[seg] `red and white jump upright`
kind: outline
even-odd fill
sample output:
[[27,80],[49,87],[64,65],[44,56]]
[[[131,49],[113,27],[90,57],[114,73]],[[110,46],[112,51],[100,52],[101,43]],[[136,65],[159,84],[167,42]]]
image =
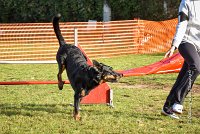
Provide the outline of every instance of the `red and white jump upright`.
[[[81,100],[81,104],[108,104],[113,107],[113,91],[112,91],[107,83],[104,83],[100,85],[93,89],[87,96],[83,97],[82,102]],[[87,63],[90,65],[94,64],[92,62],[84,51],[78,43],[78,31],[75,27],[74,32],[74,42],[75,46],[77,46],[83,53],[86,57],[87,59]]]

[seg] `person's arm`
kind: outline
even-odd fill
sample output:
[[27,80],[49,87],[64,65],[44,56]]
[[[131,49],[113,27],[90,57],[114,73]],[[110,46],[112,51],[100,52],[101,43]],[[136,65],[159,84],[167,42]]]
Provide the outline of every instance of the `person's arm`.
[[182,41],[186,31],[188,23],[188,14],[187,16],[184,12],[180,12],[179,15],[178,19],[179,21],[177,26],[176,31],[174,38],[172,42],[172,46],[175,46],[177,49],[178,47]]
[[175,35],[173,39],[171,48],[169,49],[165,55],[165,58],[168,57],[172,56],[176,48],[178,48],[182,41],[186,31],[188,23],[189,18],[188,13],[188,5],[187,0],[182,0],[182,1],[179,8],[178,23],[177,28],[176,26],[176,31]]

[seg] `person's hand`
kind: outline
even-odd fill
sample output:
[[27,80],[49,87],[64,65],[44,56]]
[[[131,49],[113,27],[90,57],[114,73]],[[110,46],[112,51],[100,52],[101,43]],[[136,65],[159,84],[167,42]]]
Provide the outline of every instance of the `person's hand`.
[[174,47],[176,46],[172,46],[167,52],[168,53],[166,53],[164,58],[167,58],[172,56],[176,48]]

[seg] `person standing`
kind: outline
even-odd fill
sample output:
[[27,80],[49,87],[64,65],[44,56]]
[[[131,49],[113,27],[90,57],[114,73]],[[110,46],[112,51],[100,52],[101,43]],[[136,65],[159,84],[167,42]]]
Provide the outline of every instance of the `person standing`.
[[177,119],[179,119],[179,116],[175,113],[181,114],[183,110],[183,103],[186,96],[192,87],[193,84],[197,77],[200,73],[200,10],[199,12],[200,6],[200,0],[182,0],[179,7],[178,22],[176,29],[176,32],[172,42],[171,48],[169,49],[165,55],[165,58],[172,56],[175,50],[178,49],[179,52],[184,59],[184,61],[183,65],[175,82],[168,96],[167,97],[162,110],[161,114],[167,116]]

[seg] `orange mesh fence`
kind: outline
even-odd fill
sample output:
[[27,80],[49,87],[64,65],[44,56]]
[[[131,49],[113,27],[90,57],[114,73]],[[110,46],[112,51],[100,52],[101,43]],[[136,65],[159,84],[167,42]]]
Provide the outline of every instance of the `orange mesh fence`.
[[172,40],[175,32],[177,23],[177,19],[174,19],[170,20],[157,22],[153,21],[144,21],[144,27],[143,38],[141,38],[139,42],[140,44],[140,53],[155,53],[166,52],[169,48],[171,45]]
[[0,59],[1,61],[6,60],[11,61],[16,60],[21,61],[26,60],[24,61],[35,60],[54,60],[55,55],[57,47],[56,37],[55,36],[52,30],[52,25],[47,23],[42,23],[34,24],[29,23],[25,24],[1,24],[0,27]]
[[[61,23],[60,25],[62,33],[67,43],[72,44],[74,43],[74,28],[78,28],[78,41],[86,53],[90,58],[100,58],[109,57],[127,54],[145,53],[149,53],[162,52],[166,51],[169,47],[175,31],[175,27],[177,23],[176,19],[172,20],[159,22],[140,20],[127,20],[121,21],[99,22],[73,22]],[[58,47],[58,43],[54,33],[53,28],[51,23],[16,23],[12,24],[0,24],[0,61],[55,61],[55,57]]]

